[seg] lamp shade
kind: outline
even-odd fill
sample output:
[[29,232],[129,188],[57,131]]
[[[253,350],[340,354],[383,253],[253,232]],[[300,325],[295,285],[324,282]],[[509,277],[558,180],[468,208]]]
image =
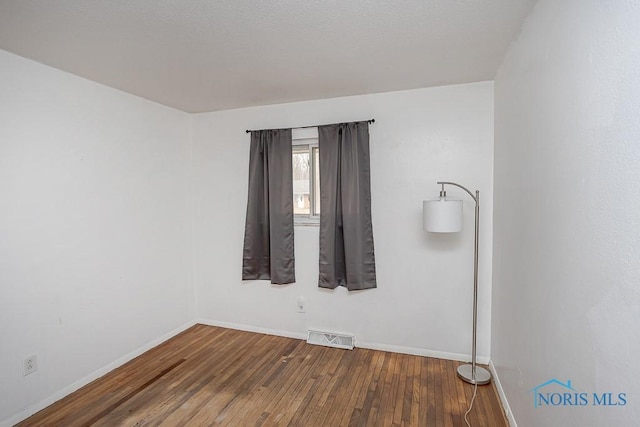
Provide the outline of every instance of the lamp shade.
[[462,228],[462,200],[452,200],[442,197],[436,200],[423,201],[423,222],[424,230],[428,232],[437,232],[442,233],[459,232]]

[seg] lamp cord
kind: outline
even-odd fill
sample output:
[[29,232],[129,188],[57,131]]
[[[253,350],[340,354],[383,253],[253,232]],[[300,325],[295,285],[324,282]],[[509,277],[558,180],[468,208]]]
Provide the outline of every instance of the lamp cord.
[[464,416],[464,420],[467,426],[470,427],[471,427],[470,423],[467,418],[467,416],[471,411],[473,407],[474,401],[476,397],[477,393],[477,388],[478,386],[477,381],[474,386],[474,390],[473,395],[471,400],[470,405],[468,409],[465,413]]

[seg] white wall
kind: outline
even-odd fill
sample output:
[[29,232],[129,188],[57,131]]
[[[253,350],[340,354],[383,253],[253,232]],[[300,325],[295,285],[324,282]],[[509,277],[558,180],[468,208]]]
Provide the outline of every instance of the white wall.
[[[637,425],[640,414],[640,363],[640,126],[640,5],[636,2],[581,0],[556,1],[541,0],[527,19],[520,37],[512,46],[495,80],[496,110],[492,358],[518,424],[526,426],[608,426]],[[627,392],[628,404],[623,407],[533,407],[533,387],[551,378],[570,381],[579,392]]]
[[[105,367],[188,322],[196,316],[191,287],[192,260],[190,226],[189,176],[190,156],[188,115],[0,51],[0,424],[17,421],[44,400],[58,397]],[[23,378],[22,359],[33,354],[38,356],[39,371]]]
[[[466,193],[452,188],[449,194],[465,199],[465,231],[452,235],[428,235],[422,231],[422,200],[438,197],[437,180],[452,180],[482,192],[481,283],[478,354],[486,360],[489,356],[491,271],[493,124],[493,82],[482,83],[269,106],[195,115],[194,122],[196,276],[199,315],[207,322],[259,330],[269,330],[302,337],[308,328],[355,333],[359,345],[464,359],[471,351],[473,252],[473,203]],[[378,289],[349,293],[344,287],[333,291],[317,288],[318,227],[296,227],[295,236],[297,283],[285,286],[270,285],[267,281],[241,282],[241,266],[247,191],[249,137],[245,130],[376,119],[371,128],[372,214],[376,254]],[[307,299],[307,314],[297,314],[297,298],[301,295]]]

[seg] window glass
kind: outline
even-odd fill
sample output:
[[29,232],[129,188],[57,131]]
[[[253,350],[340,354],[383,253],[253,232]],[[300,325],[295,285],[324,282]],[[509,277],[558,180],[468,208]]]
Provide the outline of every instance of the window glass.
[[319,147],[312,147],[313,169],[313,178],[314,183],[313,188],[314,206],[314,210],[313,215],[320,216],[320,190],[319,167]]
[[311,168],[309,147],[305,145],[301,146],[294,146],[292,162],[293,166],[293,196],[294,214],[299,215],[311,215],[311,188],[310,184]]
[[300,128],[292,130],[292,158],[293,180],[293,199],[295,224],[302,225],[318,225],[320,212],[319,175],[319,158],[318,135],[317,128]]

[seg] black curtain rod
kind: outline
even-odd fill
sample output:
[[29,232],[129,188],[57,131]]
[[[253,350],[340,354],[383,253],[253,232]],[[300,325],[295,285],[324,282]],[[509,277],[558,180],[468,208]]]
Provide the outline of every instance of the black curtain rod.
[[[325,125],[310,125],[308,126],[302,126],[294,127],[291,129],[296,129],[311,128],[321,126],[327,126]],[[370,124],[375,123],[375,119],[371,119],[366,121],[369,123]],[[246,133],[250,133],[251,132],[255,130],[246,130]],[[272,129],[264,129],[267,130],[274,130]]]

